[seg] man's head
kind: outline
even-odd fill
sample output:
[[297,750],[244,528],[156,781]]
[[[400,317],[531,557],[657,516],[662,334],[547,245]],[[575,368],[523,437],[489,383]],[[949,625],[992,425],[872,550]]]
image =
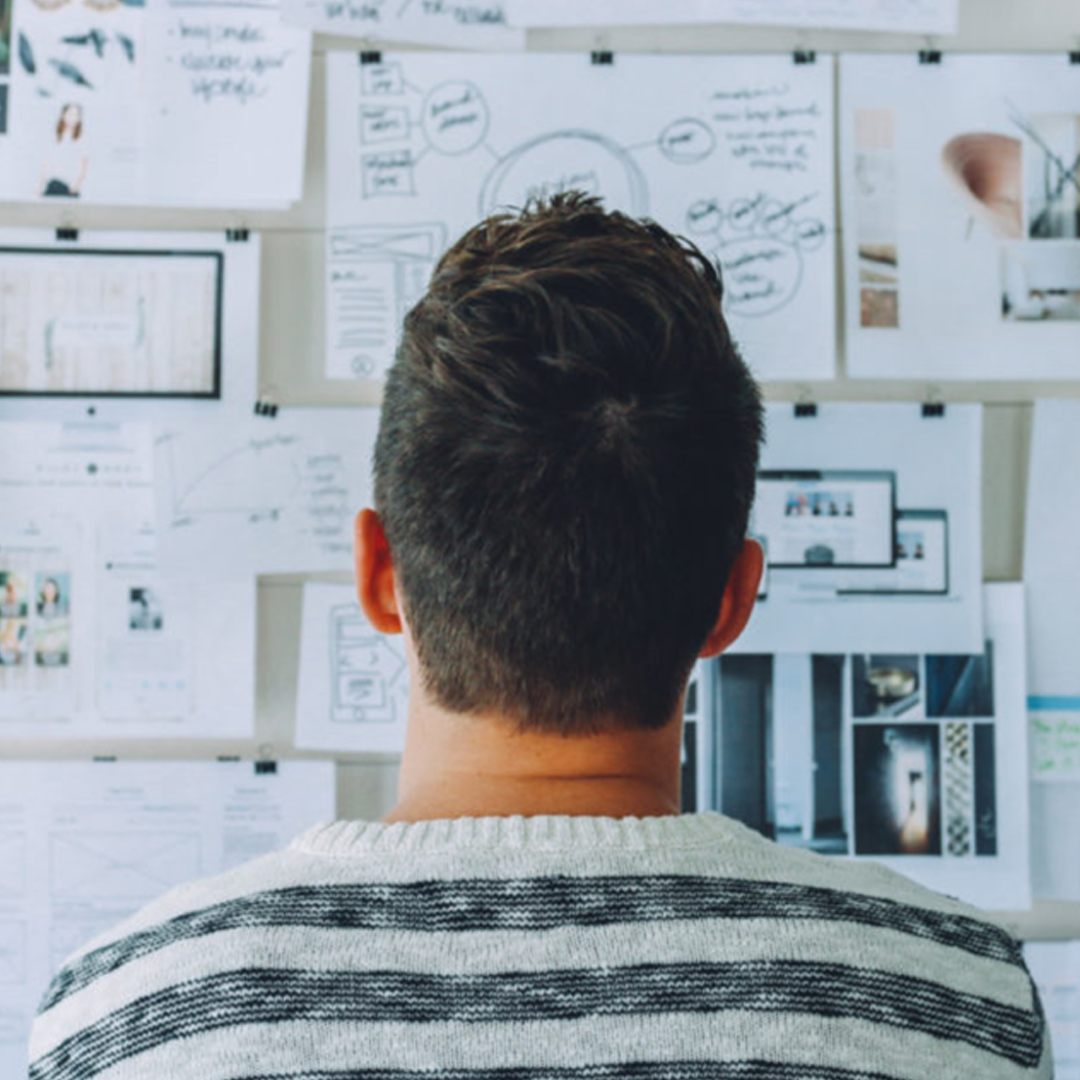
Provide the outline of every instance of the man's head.
[[[369,515],[358,561],[365,608],[379,620],[378,567],[392,561],[394,594],[415,645],[425,694],[451,712],[512,717],[523,729],[577,734],[620,725],[655,729],[673,718],[695,657],[725,647],[742,628],[754,598],[760,564],[744,545],[763,424],[759,389],[739,356],[720,311],[721,285],[715,268],[699,251],[655,225],[605,211],[590,197],[567,195],[484,221],[445,254],[425,295],[406,318],[402,344],[387,381],[375,458],[376,519]],[[378,521],[386,538],[383,558],[374,551]]]

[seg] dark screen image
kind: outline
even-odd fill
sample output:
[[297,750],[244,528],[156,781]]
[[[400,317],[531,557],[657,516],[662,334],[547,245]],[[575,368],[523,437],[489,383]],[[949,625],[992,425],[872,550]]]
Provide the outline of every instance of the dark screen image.
[[940,819],[941,815],[939,728],[932,724],[861,724],[854,727],[855,853],[859,855],[941,855]]
[[927,716],[950,718],[959,717],[992,717],[994,713],[993,660],[993,643],[987,640],[984,654],[980,656],[951,655],[943,656],[927,656],[926,661],[927,683]]

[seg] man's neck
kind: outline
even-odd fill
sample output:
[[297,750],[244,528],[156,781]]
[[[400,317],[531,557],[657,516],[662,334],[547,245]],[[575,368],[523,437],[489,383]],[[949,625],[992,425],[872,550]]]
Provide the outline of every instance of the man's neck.
[[520,731],[512,720],[495,716],[476,718],[450,713],[422,701],[413,703],[402,766],[399,804],[382,820],[411,822],[447,818],[495,816],[578,815],[621,817],[665,816],[678,813],[682,723],[678,717],[659,730],[612,729],[596,735],[576,736]]

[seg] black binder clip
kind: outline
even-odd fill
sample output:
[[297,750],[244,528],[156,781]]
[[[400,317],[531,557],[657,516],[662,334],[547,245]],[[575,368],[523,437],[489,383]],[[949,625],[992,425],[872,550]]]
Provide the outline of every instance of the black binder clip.
[[74,242],[78,240],[79,234],[78,228],[70,227],[58,227],[55,232],[56,241],[61,241]]
[[1080,66],[1080,50],[1069,51],[1068,58],[1070,65]]
[[610,66],[614,64],[614,52],[606,50],[597,50],[591,52],[590,58],[593,66]]
[[381,51],[375,50],[364,50],[359,53],[359,62],[361,66],[382,64],[382,55]]
[[278,410],[278,406],[270,401],[257,400],[254,406],[254,415],[270,419],[276,418]]
[[816,418],[818,414],[818,409],[816,404],[812,402],[799,402],[794,405],[794,415],[796,419],[811,418]]
[[258,760],[253,763],[255,775],[275,775],[277,772],[277,762],[273,760]]
[[942,52],[937,49],[929,48],[918,51],[918,60],[920,65],[940,65],[942,61]]
[[944,403],[938,402],[927,402],[922,405],[922,418],[943,418],[946,413],[946,407]]
[[242,243],[248,241],[250,234],[248,228],[231,228],[226,230],[226,241],[230,243]]
[[793,51],[793,62],[797,65],[810,65],[816,63],[816,50],[799,48]]

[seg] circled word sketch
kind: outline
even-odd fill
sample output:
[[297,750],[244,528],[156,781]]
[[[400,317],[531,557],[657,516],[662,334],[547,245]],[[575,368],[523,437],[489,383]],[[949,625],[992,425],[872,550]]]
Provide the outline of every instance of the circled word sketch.
[[571,55],[492,56],[386,55],[371,63],[366,55],[335,53],[328,56],[328,127],[327,372],[332,378],[380,378],[392,361],[403,316],[422,294],[439,256],[467,229],[490,214],[563,192],[578,191],[601,198],[607,207],[654,220],[693,241],[721,267],[725,285],[724,308],[733,334],[756,373],[765,378],[830,376],[835,355],[835,298],[832,63],[796,65],[790,57],[618,57],[610,65]]

